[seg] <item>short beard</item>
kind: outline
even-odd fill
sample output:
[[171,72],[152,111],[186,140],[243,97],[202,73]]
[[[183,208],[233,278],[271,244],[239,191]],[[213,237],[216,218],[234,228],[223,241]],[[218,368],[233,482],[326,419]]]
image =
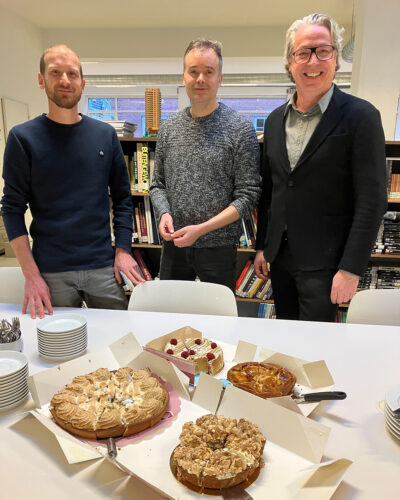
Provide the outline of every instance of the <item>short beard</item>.
[[81,94],[77,96],[72,96],[74,97],[70,100],[65,100],[53,93],[54,94],[49,95],[48,93],[48,98],[59,107],[65,109],[71,109],[75,107],[79,102],[81,98]]

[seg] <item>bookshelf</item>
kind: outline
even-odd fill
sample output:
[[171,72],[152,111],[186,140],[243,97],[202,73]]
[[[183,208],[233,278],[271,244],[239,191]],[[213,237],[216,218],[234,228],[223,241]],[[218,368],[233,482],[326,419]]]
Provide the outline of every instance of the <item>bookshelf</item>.
[[[158,243],[136,242],[131,244],[133,249],[140,249],[151,274],[154,278],[158,273],[162,245]],[[149,151],[155,151],[157,138],[144,137],[122,138],[121,136],[120,141],[124,154],[132,159],[137,151],[138,144],[148,143]],[[273,299],[263,300],[257,298],[236,297],[240,316],[257,316],[257,311],[260,304],[273,304]],[[386,141],[386,159],[391,161],[391,173],[400,174],[400,141]],[[378,253],[373,253],[371,256],[371,262],[373,266],[387,266],[400,270],[400,254]],[[236,278],[238,278],[249,259],[254,259],[256,251],[252,248],[246,247],[238,247],[237,260]],[[395,198],[391,199],[389,195],[388,200],[388,210],[400,212],[400,199]],[[132,191],[131,189],[134,205],[135,201],[142,200],[149,197],[149,193]],[[346,310],[349,304],[341,304],[339,309]],[[259,139],[260,149],[262,150],[263,141]],[[388,195],[389,191],[390,186],[388,186]]]

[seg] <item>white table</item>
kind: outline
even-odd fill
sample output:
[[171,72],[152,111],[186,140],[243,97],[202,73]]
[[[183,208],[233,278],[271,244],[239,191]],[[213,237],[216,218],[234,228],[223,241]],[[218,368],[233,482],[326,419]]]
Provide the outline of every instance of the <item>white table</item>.
[[[75,311],[86,316],[88,321],[89,352],[104,347],[131,330],[142,345],[154,338],[186,325],[202,331],[203,336],[235,344],[239,339],[310,361],[324,359],[334,378],[336,389],[345,391],[348,396],[345,401],[323,402],[310,417],[332,428],[324,459],[345,458],[353,461],[335,495],[334,499],[367,499],[392,500],[400,497],[400,442],[391,437],[384,425],[384,419],[376,407],[389,387],[400,382],[400,327],[334,324],[196,315],[80,309]],[[1,465],[0,498],[89,499],[109,498],[147,500],[163,498],[139,481],[130,478],[105,461],[68,465],[55,440],[31,415],[21,420],[21,413],[32,408],[33,404],[29,402],[7,413],[0,414],[0,455]],[[28,356],[30,375],[53,365],[41,360],[37,352],[35,322],[29,316],[20,314],[20,306],[0,304],[0,318],[20,317],[24,343],[24,353]]]

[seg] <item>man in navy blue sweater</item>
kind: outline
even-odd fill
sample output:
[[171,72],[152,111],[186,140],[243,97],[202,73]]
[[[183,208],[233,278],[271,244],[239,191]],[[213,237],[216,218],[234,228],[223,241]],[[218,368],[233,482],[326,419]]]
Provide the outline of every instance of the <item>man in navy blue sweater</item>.
[[[127,305],[121,283],[120,270],[135,284],[142,280],[136,261],[131,257],[132,207],[128,177],[122,150],[114,129],[108,125],[79,114],[78,104],[85,86],[80,62],[76,54],[63,44],[46,49],[40,61],[39,86],[47,93],[49,112],[13,128],[9,133],[4,158],[3,175],[5,183],[2,204],[3,219],[9,239],[25,276],[25,296],[22,310],[25,314],[29,301],[31,317],[44,317],[44,307],[52,315],[52,306],[81,306],[83,299],[89,307],[116,309],[125,309]],[[115,241],[115,256],[111,244],[108,191],[112,198]],[[31,252],[24,217],[28,203],[32,214],[30,232],[33,242]]]

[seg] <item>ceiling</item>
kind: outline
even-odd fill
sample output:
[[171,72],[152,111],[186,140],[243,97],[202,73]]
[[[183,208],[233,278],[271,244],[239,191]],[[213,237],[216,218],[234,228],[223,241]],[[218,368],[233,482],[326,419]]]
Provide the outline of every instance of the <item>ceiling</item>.
[[114,0],[69,0],[65,1],[51,0],[0,0],[0,6],[20,16],[41,29],[90,28],[105,29],[109,28],[160,27],[176,28],[202,26],[214,27],[289,26],[294,20],[314,12],[322,12],[333,17],[342,25],[351,25],[354,0],[282,0],[278,2],[274,0],[203,0],[199,1],[189,0]]

